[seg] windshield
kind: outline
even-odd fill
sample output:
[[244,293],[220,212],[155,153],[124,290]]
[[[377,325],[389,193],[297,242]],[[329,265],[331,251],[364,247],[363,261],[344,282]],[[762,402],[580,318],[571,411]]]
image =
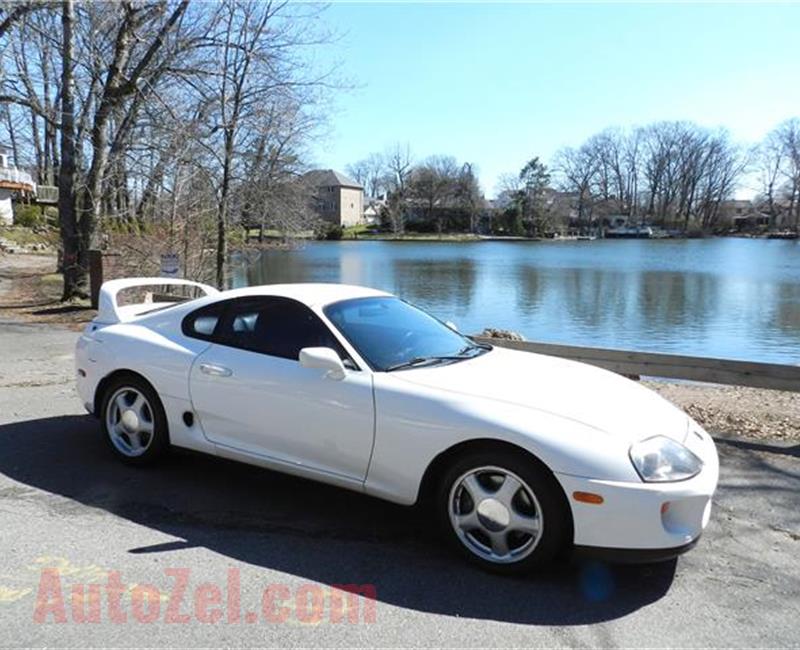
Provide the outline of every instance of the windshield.
[[335,303],[323,309],[325,314],[375,370],[389,371],[421,366],[451,363],[476,356],[491,347],[476,344],[425,312],[393,296],[355,299]]

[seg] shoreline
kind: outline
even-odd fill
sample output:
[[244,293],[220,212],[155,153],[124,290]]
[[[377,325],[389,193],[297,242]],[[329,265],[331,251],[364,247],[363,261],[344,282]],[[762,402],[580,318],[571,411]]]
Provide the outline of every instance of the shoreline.
[[718,239],[740,239],[774,241],[797,241],[798,237],[780,237],[763,235],[708,234],[697,236],[629,237],[568,236],[552,237],[536,237],[493,235],[475,235],[467,233],[448,233],[441,236],[425,233],[417,235],[363,235],[356,237],[343,237],[340,241],[364,241],[375,240],[398,241],[499,241],[518,241],[555,243],[580,241],[585,242],[610,241],[672,241]]
[[[678,236],[642,238],[636,237],[602,237],[584,236],[540,237],[491,235],[477,235],[469,233],[446,233],[441,235],[429,233],[395,235],[387,233],[363,234],[353,236],[345,235],[338,239],[318,239],[312,236],[298,236],[289,241],[300,242],[336,243],[341,242],[369,242],[374,241],[403,243],[407,242],[424,243],[470,243],[493,242],[532,243],[571,243],[576,242],[587,243],[612,241],[616,242],[623,241],[676,241],[726,239],[742,239],[764,241],[800,241],[796,238],[766,236],[723,234],[710,234],[699,236]],[[251,243],[244,250],[281,248],[275,246],[275,242],[286,242],[282,237],[265,237],[262,243]]]

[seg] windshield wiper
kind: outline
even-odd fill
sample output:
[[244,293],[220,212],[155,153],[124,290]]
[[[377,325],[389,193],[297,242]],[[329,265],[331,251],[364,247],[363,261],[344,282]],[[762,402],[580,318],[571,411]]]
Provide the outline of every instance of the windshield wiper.
[[410,360],[391,365],[384,370],[388,372],[395,370],[420,366],[444,361],[455,360],[460,360],[468,357],[454,355],[442,355],[438,356],[415,357]]
[[410,360],[388,366],[384,371],[389,372],[395,370],[420,366],[445,361],[452,361],[468,359],[478,355],[481,352],[491,349],[491,346],[486,347],[482,344],[471,344],[466,346],[453,355],[436,355],[432,356],[416,357]]

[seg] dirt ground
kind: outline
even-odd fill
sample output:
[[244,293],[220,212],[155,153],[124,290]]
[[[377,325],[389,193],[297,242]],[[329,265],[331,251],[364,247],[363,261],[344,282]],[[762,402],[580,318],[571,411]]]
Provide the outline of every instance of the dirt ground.
[[[737,437],[792,441],[800,440],[800,392],[795,393],[734,386],[711,385],[688,382],[673,382],[649,380],[644,384],[685,410],[711,433]],[[79,331],[96,313],[85,303],[65,304],[60,302],[61,278],[56,272],[56,261],[53,255],[7,254],[0,253],[0,319],[20,320],[27,322],[57,324]]]
[[48,323],[57,324],[78,330],[93,318],[95,311],[90,308],[88,301],[69,303],[61,303],[62,280],[60,274],[56,273],[56,256],[49,254],[12,254],[0,252],[0,319],[21,320],[27,322]]

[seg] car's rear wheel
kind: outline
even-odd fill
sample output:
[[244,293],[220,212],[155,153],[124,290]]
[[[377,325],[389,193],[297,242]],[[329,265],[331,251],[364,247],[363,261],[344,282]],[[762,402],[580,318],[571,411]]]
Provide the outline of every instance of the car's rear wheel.
[[488,450],[464,454],[450,465],[440,483],[436,501],[437,514],[442,528],[453,545],[471,561],[486,569],[504,573],[525,572],[545,565],[553,560],[569,541],[571,518],[560,487],[545,466],[524,454],[502,449]]
[[103,433],[111,448],[120,459],[131,464],[144,464],[154,461],[167,450],[169,443],[166,419],[162,405],[156,393],[146,381],[134,375],[123,375],[112,381],[107,388],[104,395],[101,418]]

